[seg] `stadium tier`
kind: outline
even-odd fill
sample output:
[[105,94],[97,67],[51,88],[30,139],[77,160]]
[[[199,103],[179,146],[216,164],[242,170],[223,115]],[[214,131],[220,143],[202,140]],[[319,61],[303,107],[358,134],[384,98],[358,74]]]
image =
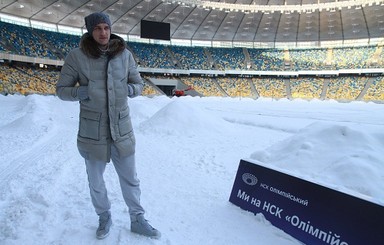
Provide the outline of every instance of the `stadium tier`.
[[[340,48],[286,49],[217,48],[209,47],[190,47],[128,42],[128,49],[133,53],[145,81],[144,95],[151,96],[161,94],[172,95],[162,90],[157,81],[185,86],[191,86],[202,96],[223,96],[258,98],[260,97],[297,99],[332,99],[340,101],[362,100],[380,102],[384,101],[384,53],[381,45]],[[55,88],[62,62],[70,50],[77,46],[80,40],[79,36],[53,32],[0,22],[1,31],[0,50],[1,60],[0,91],[3,95],[16,93],[27,94],[33,93],[54,94]],[[55,61],[58,65],[48,65]]]

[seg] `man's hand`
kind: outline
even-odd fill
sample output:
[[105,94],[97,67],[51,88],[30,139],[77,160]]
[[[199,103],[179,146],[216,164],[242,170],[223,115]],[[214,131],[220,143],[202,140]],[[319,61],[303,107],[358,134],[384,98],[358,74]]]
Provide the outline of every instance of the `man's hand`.
[[79,86],[77,89],[77,96],[81,102],[81,100],[84,100],[89,98],[88,91],[88,86]]

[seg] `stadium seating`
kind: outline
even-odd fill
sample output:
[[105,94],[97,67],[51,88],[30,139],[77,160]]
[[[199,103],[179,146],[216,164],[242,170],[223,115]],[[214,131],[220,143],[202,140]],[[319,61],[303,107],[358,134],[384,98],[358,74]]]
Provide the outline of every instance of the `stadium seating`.
[[194,70],[207,70],[212,69],[212,68],[203,48],[192,47],[178,46],[171,46],[170,48],[174,56],[177,61],[177,69]]
[[37,57],[53,59],[58,59],[58,57],[52,52],[47,43],[45,39],[41,39],[38,35],[35,35],[31,28],[11,24],[0,21],[0,27],[2,31],[0,33],[0,37],[3,43],[5,43],[6,47],[11,49],[7,51],[11,53],[33,57]]
[[[260,97],[301,99],[331,99],[345,101],[360,99],[366,101],[384,101],[384,76],[370,77],[352,74],[334,77],[303,76],[297,77],[263,76],[241,76],[241,71],[314,71],[346,69],[384,68],[384,54],[382,45],[359,47],[302,49],[272,49],[238,48],[190,47],[128,42],[128,48],[132,51],[139,66],[145,68],[179,69],[189,71],[194,70],[239,71],[239,75],[217,76],[210,73],[192,74],[188,76],[181,75],[176,78],[188,86],[192,86],[198,92],[204,96],[222,96],[255,98]],[[9,54],[15,54],[30,57],[38,57],[53,60],[63,60],[70,50],[79,45],[80,36],[71,35],[26,27],[0,21],[1,32],[0,53]],[[0,92],[4,94],[11,93],[35,93],[54,94],[54,87],[59,75],[60,67],[39,67],[34,64],[24,64],[17,62],[3,61],[0,65]],[[148,83],[144,88],[143,95],[156,95],[161,94]],[[144,79],[156,76],[167,78],[165,74],[154,74],[142,72]]]
[[129,42],[128,45],[135,54],[138,60],[137,61],[139,65],[144,67],[159,68],[170,69],[175,68],[173,64],[172,59],[168,50],[166,46],[162,45],[153,44],[135,43]]
[[316,77],[306,77],[298,79],[293,79],[290,81],[290,85],[291,93],[292,98],[313,99],[320,99],[324,83],[323,79]]

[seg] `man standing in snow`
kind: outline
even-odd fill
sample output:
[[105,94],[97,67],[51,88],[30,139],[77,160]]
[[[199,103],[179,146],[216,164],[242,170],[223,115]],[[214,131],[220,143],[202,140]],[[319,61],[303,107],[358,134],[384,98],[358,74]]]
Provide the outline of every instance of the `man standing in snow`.
[[99,226],[96,232],[97,239],[103,239],[108,235],[112,222],[110,209],[111,205],[108,198],[103,176],[107,163],[112,161],[119,178],[123,196],[129,210],[131,222],[131,231],[143,235],[154,238],[160,238],[160,232],[151,226],[144,217],[144,210],[140,203],[140,196],[141,192],[138,178],[136,174],[135,159],[135,139],[130,117],[130,113],[128,105],[128,97],[132,98],[141,94],[144,83],[136,68],[136,64],[131,53],[127,50],[125,41],[120,37],[111,33],[111,23],[108,15],[101,13],[93,13],[85,17],[85,24],[88,32],[81,37],[80,46],[71,51],[66,58],[56,88],[56,92],[59,98],[66,101],[80,101],[79,127],[77,141],[78,151],[85,160],[92,202],[96,212],[99,216]]

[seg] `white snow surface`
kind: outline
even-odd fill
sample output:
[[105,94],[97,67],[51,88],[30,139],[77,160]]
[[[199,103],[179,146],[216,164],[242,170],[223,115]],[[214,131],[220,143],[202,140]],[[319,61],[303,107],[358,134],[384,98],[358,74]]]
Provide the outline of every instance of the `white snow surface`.
[[267,99],[178,97],[139,97],[129,100],[134,128],[137,141],[136,162],[142,190],[141,202],[146,210],[146,219],[163,234],[159,240],[150,239],[131,233],[128,209],[123,200],[117,176],[112,164],[108,164],[104,175],[112,207],[113,225],[109,236],[103,240],[97,240],[94,235],[99,221],[91,203],[84,162],[77,150],[76,141],[79,107],[78,102],[64,102],[53,96],[31,95],[0,96],[0,244],[6,245],[17,244],[61,244],[155,244],[180,245],[221,244],[232,245],[263,244],[290,245],[302,243],[272,225],[260,214],[256,215],[243,210],[228,201],[240,159],[260,161],[269,167],[384,205],[384,105],[364,102],[339,103],[335,101],[275,100]]

